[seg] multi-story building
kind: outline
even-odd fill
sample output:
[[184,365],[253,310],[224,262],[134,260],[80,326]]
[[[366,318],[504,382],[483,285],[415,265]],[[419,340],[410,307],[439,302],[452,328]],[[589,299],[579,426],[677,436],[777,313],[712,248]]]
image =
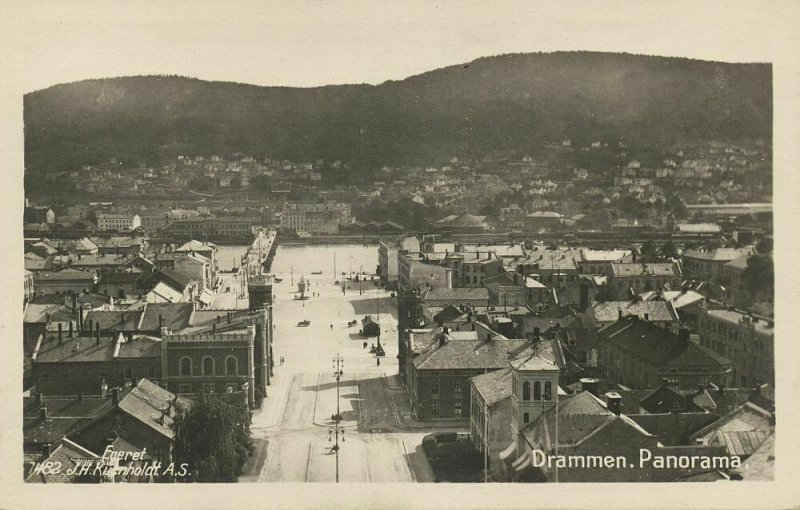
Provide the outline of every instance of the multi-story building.
[[425,253],[399,251],[398,256],[398,288],[408,290],[416,288],[453,288],[453,269],[444,265],[441,258]]
[[676,263],[612,263],[607,274],[607,283],[615,300],[626,300],[639,293],[656,290],[679,290],[683,279],[683,274],[680,266]]
[[732,383],[743,387],[750,387],[764,383],[774,384],[774,321],[736,309],[715,309],[701,308],[698,318],[697,325],[701,345],[731,359],[733,363],[732,372]]
[[64,270],[53,272],[37,272],[34,277],[33,282],[34,291],[36,295],[49,294],[84,293],[93,290],[97,280],[96,274],[93,272],[74,269],[64,269]]
[[380,279],[385,286],[396,287],[398,279],[398,252],[404,250],[408,252],[419,252],[420,248],[419,240],[415,236],[411,236],[395,241],[391,241],[381,240],[379,244],[378,253]]
[[651,388],[666,380],[670,385],[680,389],[695,389],[700,386],[707,387],[712,383],[719,387],[730,387],[732,382],[731,377],[732,361],[707,347],[690,342],[688,330],[682,329],[676,334],[635,316],[628,316],[598,331],[598,367],[608,380],[632,388]]
[[125,214],[97,213],[97,225],[100,230],[128,231],[133,230],[142,226],[140,216],[137,214]]
[[741,257],[752,255],[754,252],[754,247],[747,247],[743,248],[718,248],[710,251],[702,250],[687,250],[681,257],[683,262],[685,271],[690,275],[710,280],[715,280],[723,275],[724,267],[726,264]]

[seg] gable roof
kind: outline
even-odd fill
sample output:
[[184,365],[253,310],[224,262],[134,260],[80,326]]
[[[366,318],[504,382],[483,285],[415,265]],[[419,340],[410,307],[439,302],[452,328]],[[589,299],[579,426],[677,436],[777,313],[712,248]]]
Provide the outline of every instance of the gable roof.
[[646,316],[648,321],[669,322],[678,322],[678,315],[671,303],[667,301],[644,301],[636,299],[637,300],[621,301],[593,302],[591,308],[595,319],[600,322],[612,322],[618,320],[621,311],[623,317],[635,315],[642,319]]
[[439,288],[431,288],[424,296],[423,301],[447,301],[456,302],[462,300],[489,300],[488,289],[482,287],[480,288],[455,288],[451,289]]
[[512,390],[512,369],[507,367],[507,368],[491,371],[471,378],[471,380],[476,392],[481,396],[486,405],[491,405],[511,396]]
[[677,263],[611,263],[611,269],[613,276],[618,277],[655,276],[681,276],[682,274],[680,267]]
[[731,361],[709,349],[699,345],[646,321],[640,320],[635,316],[629,316],[602,328],[598,332],[601,342],[611,342],[630,353],[635,357],[655,366],[676,368],[683,367],[696,367],[723,368],[731,365]]
[[[417,370],[481,369],[499,369],[508,366],[509,353],[525,343],[525,340],[498,338],[496,337],[487,342],[478,340],[476,332],[462,332],[470,335],[459,335],[455,337],[442,333],[437,336],[433,336],[433,340],[413,361]],[[440,345],[439,339],[444,335],[444,344]]]
[[674,411],[683,412],[703,412],[703,409],[696,405],[691,395],[686,396],[668,385],[662,385],[640,400],[639,406],[648,413],[655,414],[669,413]]
[[189,326],[194,308],[194,303],[148,303],[144,309],[138,329],[145,331],[157,331],[159,328],[159,316],[161,319],[162,325],[171,330],[178,330]]
[[84,319],[87,322],[91,321],[96,324],[99,323],[100,330],[127,331],[134,331],[139,329],[139,324],[142,313],[140,310],[135,311],[129,310],[94,310],[88,312]]

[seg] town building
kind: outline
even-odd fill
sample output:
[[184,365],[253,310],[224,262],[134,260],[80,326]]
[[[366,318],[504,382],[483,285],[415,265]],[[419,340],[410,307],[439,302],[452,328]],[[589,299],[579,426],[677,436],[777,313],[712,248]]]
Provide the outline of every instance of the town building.
[[141,217],[137,214],[124,214],[102,213],[98,213],[96,214],[98,230],[111,231],[130,231],[141,227]]
[[610,325],[625,317],[636,316],[643,320],[677,333],[679,325],[679,317],[677,312],[670,301],[661,300],[645,301],[637,296],[634,300],[622,301],[594,302],[587,310],[586,314],[593,322],[595,327],[600,328]]
[[718,248],[709,251],[703,250],[688,250],[683,253],[681,258],[683,262],[685,272],[689,275],[709,280],[716,280],[723,275],[725,265],[736,259],[754,254],[754,247],[747,247],[745,248]]
[[702,308],[698,316],[697,325],[701,345],[731,359],[733,364],[731,378],[733,384],[748,387],[761,383],[775,384],[774,367],[774,320],[762,317],[740,310],[728,308],[718,309]]
[[393,242],[385,240],[380,241],[378,250],[379,270],[379,275],[382,283],[391,288],[396,288],[398,281],[398,251],[416,252],[420,252],[420,244],[418,239],[413,236],[409,236]]
[[609,381],[631,388],[651,388],[666,379],[670,385],[680,389],[692,389],[713,384],[719,387],[731,387],[732,361],[704,346],[690,342],[688,329],[681,329],[677,335],[636,316],[628,316],[598,331],[598,368]]
[[620,301],[630,299],[633,295],[648,291],[660,290],[680,290],[683,278],[683,272],[677,263],[671,262],[669,263],[612,263],[607,276],[607,284],[615,300]]
[[37,272],[34,276],[34,291],[36,295],[50,294],[83,293],[94,290],[97,279],[95,273],[81,270],[68,268],[60,271],[50,272]]

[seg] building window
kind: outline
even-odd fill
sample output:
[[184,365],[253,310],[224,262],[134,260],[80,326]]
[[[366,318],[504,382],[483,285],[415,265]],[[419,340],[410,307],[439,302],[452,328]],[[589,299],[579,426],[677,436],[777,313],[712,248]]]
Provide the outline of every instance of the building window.
[[453,390],[455,394],[461,394],[461,386],[460,381],[455,381],[453,386]]
[[226,358],[226,375],[238,375],[238,359],[234,356],[231,355]]
[[439,414],[439,403],[438,401],[434,401],[433,403],[432,401],[432,415],[434,416],[438,416]]
[[551,382],[547,381],[544,385],[544,400],[551,400],[552,396],[552,391]]
[[203,375],[214,375],[214,360],[211,356],[207,356],[203,358],[202,363]]
[[461,416],[462,412],[462,404],[460,401],[456,401],[455,403],[454,401],[454,415],[457,416]]
[[523,415],[523,422],[527,424],[529,421],[530,416],[528,412],[525,412]]
[[523,383],[522,390],[522,398],[525,402],[526,401],[530,400],[530,382],[526,381]]
[[180,375],[185,376],[192,376],[192,362],[191,358],[187,357],[182,357],[179,364],[179,369]]
[[440,393],[440,390],[439,381],[434,381],[431,385],[431,394],[433,398],[438,398]]
[[192,385],[190,384],[180,384],[179,387],[179,393],[191,393],[192,391]]
[[680,382],[680,378],[678,377],[668,377],[667,376],[666,381],[669,386],[679,386]]
[[537,380],[534,384],[534,400],[541,400],[541,383]]

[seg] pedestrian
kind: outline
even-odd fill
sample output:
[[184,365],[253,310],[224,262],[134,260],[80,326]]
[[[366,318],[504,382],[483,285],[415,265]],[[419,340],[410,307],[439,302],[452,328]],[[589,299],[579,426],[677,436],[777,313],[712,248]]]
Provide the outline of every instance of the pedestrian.
[[331,323],[330,327],[331,331],[333,329],[333,325]]
[[377,366],[380,366],[380,359],[381,358],[377,357],[376,356]]

